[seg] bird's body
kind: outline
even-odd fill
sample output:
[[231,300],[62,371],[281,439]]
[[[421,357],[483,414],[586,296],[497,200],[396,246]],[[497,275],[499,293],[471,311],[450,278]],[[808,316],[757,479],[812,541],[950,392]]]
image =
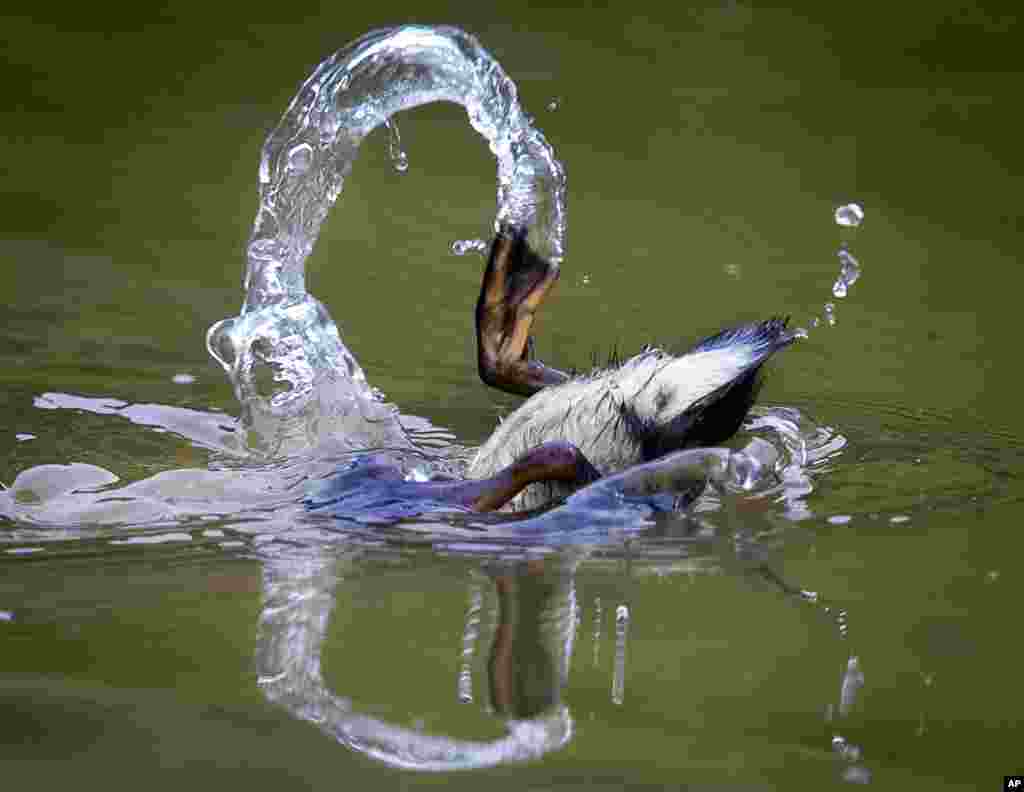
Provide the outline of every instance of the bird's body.
[[[679,357],[658,349],[649,349],[621,363],[541,389],[503,420],[475,455],[466,474],[471,478],[487,478],[508,465],[531,448],[550,441],[566,441],[576,446],[601,474],[611,474],[679,449],[723,443],[738,430],[757,394],[762,364],[775,352],[791,343],[797,335],[787,330],[785,320],[777,319],[746,325],[709,337]],[[512,504],[518,508],[534,508],[571,492],[571,486],[559,481],[534,484]]]

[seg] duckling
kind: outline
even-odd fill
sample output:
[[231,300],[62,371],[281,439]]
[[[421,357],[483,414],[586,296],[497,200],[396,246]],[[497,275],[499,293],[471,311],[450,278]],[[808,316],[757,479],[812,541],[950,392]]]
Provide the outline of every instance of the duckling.
[[[618,364],[580,376],[572,376],[531,357],[532,340],[529,334],[536,313],[558,279],[558,269],[531,250],[524,230],[505,228],[494,238],[476,307],[476,323],[479,375],[487,385],[530,398],[506,418],[475,454],[466,474],[473,479],[491,477],[532,448],[550,442],[569,442],[586,461],[586,468],[606,475],[688,448],[719,445],[736,433],[752,407],[762,383],[762,366],[773,354],[791,344],[799,335],[787,328],[787,318],[774,318],[729,329],[702,340],[681,356],[652,347]],[[511,504],[516,508],[534,508],[571,493],[574,482],[563,479],[542,481],[519,494]]]

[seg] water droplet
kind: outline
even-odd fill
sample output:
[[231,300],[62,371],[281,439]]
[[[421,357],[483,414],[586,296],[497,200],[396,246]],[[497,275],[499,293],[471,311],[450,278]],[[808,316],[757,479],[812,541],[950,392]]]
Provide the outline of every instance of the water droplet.
[[560,107],[561,99],[557,97],[553,98],[547,103],[546,108],[548,111],[553,112],[557,111]]
[[301,174],[309,170],[313,162],[313,151],[311,146],[307,143],[302,143],[293,147],[288,154],[288,169],[296,173]]
[[384,123],[389,131],[389,153],[395,170],[400,173],[405,173],[409,167],[409,162],[408,157],[403,147],[399,130],[396,122],[392,119]]
[[28,433],[17,433],[15,436],[16,441],[23,442],[31,440],[36,439],[35,435]]
[[817,317],[813,317],[810,324],[812,328],[817,328],[820,324],[820,319]]
[[859,658],[855,656],[850,656],[841,686],[839,711],[842,716],[848,715],[855,704],[857,696],[865,681],[865,676],[859,665]]
[[196,377],[187,373],[177,373],[172,378],[172,382],[176,384],[185,385],[196,383]]
[[9,611],[0,611],[0,621],[5,622],[10,622],[14,620],[14,614]]
[[835,326],[836,322],[835,311],[835,305],[832,303],[826,303],[824,306],[825,320],[829,326]]
[[898,524],[903,523],[909,521],[910,517],[905,515],[896,515],[889,518],[889,522],[893,524]]
[[591,282],[591,276],[588,274],[584,274],[581,279],[581,283],[585,286],[590,284]]
[[858,227],[863,222],[864,216],[864,211],[862,207],[856,203],[851,203],[839,207],[835,210],[834,217],[837,224],[843,227]]
[[861,268],[859,262],[850,252],[848,248],[844,245],[838,250],[837,255],[840,261],[841,267],[840,274],[847,285],[852,285],[859,279],[861,272]]
[[800,594],[801,598],[808,602],[815,603],[817,602],[819,596],[817,592],[813,591],[805,590],[801,590]]
[[832,288],[832,293],[835,298],[845,298],[848,292],[847,283],[840,276],[835,282]]
[[871,772],[868,768],[861,765],[853,765],[846,768],[842,776],[842,780],[848,783],[867,784],[871,783]]
[[856,761],[860,759],[862,755],[860,747],[847,741],[843,736],[837,734],[833,738],[831,743],[833,751],[841,757],[850,761]]
[[834,525],[844,525],[849,523],[853,518],[849,515],[833,515],[828,518],[827,522]]
[[486,255],[488,248],[488,244],[485,240],[479,239],[468,239],[466,240],[457,240],[451,243],[450,247],[451,253],[457,256],[463,256],[472,253],[477,253],[481,255]]
[[997,570],[991,570],[986,573],[986,581],[990,583],[996,582],[1000,576],[1000,572]]

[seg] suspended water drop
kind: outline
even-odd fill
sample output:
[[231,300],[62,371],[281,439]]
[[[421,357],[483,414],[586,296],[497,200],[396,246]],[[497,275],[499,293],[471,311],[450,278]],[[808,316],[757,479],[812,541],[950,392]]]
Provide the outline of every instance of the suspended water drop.
[[849,286],[859,279],[861,272],[859,261],[849,252],[848,248],[844,245],[839,250],[837,254],[841,264],[841,273]]
[[836,322],[835,311],[835,305],[832,303],[826,303],[824,306],[825,319],[829,326],[835,326]]
[[593,647],[593,665],[596,669],[599,665],[600,646],[602,637],[602,605],[600,596],[596,596],[594,603],[593,632],[592,631]]
[[591,284],[591,276],[588,274],[583,274],[581,278],[581,284],[585,286]]
[[408,157],[403,148],[400,133],[397,124],[392,118],[384,123],[389,133],[389,154],[392,160],[393,166],[397,172],[402,173],[407,172],[409,165]]
[[31,440],[36,439],[36,436],[30,433],[18,433],[14,436],[17,442],[23,442]]
[[835,210],[834,217],[837,224],[844,227],[857,227],[863,222],[864,216],[864,211],[862,207],[856,203],[851,203],[839,207]]
[[817,328],[820,324],[820,319],[817,317],[813,317],[811,320],[811,327],[813,328]]
[[848,290],[848,286],[841,276],[839,276],[833,285],[832,290],[833,296],[837,298],[843,298],[847,296]]
[[195,383],[196,377],[187,373],[181,373],[173,375],[172,382],[176,384],[186,385]]
[[839,713],[845,717],[853,708],[860,688],[864,685],[865,677],[859,665],[859,659],[855,656],[851,656],[848,661],[847,668],[844,675],[841,687]]
[[842,776],[842,780],[848,783],[869,784],[872,778],[871,771],[866,767],[862,765],[852,765],[847,767]]
[[557,111],[559,109],[561,100],[557,97],[550,99],[546,106],[546,109],[551,112]]
[[313,150],[310,144],[306,143],[302,143],[293,147],[288,154],[288,162],[287,166],[289,170],[299,174],[304,173],[310,168],[313,162]]
[[488,243],[482,239],[468,239],[466,240],[457,240],[451,243],[450,248],[451,252],[457,256],[463,256],[472,253],[477,253],[484,256],[488,251]]

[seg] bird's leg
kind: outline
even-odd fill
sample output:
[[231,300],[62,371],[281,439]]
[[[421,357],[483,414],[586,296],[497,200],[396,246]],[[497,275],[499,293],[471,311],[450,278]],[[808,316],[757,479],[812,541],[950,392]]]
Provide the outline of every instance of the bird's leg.
[[557,266],[545,260],[529,248],[524,229],[502,228],[493,241],[475,312],[478,353],[478,368],[481,379],[488,385],[510,393],[528,396],[547,386],[562,383],[568,379],[568,375],[532,358],[532,339],[529,334],[537,310],[558,279],[559,271]]
[[448,500],[477,512],[493,511],[499,509],[531,483],[543,481],[558,481],[583,486],[599,479],[600,475],[579,449],[570,443],[557,441],[542,444],[529,451],[492,477],[486,479],[455,481],[408,482],[404,485],[419,495]]

